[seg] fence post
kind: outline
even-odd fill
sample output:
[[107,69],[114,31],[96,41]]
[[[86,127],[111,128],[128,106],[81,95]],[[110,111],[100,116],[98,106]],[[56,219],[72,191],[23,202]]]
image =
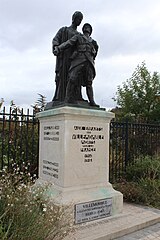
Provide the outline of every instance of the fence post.
[[1,171],[3,169],[4,165],[4,147],[5,143],[4,145],[5,137],[5,108],[4,106],[2,113],[2,125],[1,140]]
[[129,130],[128,132],[129,128],[128,129],[129,125],[128,127],[129,123],[128,118],[126,118],[126,121],[125,126],[126,124],[125,133],[125,171],[128,164],[129,152],[129,147],[128,149],[129,145],[128,142],[129,144]]

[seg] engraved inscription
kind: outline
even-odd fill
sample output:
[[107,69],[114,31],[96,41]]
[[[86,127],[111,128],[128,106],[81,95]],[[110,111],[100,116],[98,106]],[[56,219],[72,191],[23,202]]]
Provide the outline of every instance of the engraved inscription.
[[85,203],[82,203],[75,205],[75,223],[82,223],[90,221],[107,217],[111,215],[112,207],[112,199],[110,198],[105,198],[107,199],[98,200]]
[[43,138],[44,140],[53,141],[59,141],[59,132],[60,126],[56,125],[51,125],[53,126],[44,126],[44,138]]
[[43,174],[53,177],[57,179],[58,179],[59,168],[59,164],[56,162],[52,162],[47,160],[43,160]]
[[73,126],[74,132],[72,135],[72,140],[75,140],[80,141],[81,146],[79,150],[83,154],[83,158],[85,163],[92,163],[93,161],[93,156],[97,149],[96,143],[100,141],[103,141],[104,139],[105,138],[103,133],[104,131],[103,127],[87,126]]

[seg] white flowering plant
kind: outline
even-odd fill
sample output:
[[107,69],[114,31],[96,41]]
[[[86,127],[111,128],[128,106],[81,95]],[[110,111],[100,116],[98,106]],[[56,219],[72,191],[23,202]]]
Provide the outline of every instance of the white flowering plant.
[[15,164],[13,168],[12,172],[8,172],[7,169],[3,169],[0,173],[0,239],[5,240],[54,240],[61,240],[73,230],[73,227],[71,223],[71,217],[68,211],[67,212],[68,207],[61,207],[57,206],[43,195],[46,190],[48,186],[42,187],[40,186],[36,187],[32,187],[35,180],[34,176],[30,176],[27,172],[27,167],[25,167],[23,173],[20,168]]

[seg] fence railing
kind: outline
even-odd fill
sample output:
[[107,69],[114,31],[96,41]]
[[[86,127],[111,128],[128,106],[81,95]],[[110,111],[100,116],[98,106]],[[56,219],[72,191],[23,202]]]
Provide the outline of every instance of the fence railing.
[[39,127],[39,123],[34,114],[30,114],[28,109],[26,114],[22,110],[18,109],[10,108],[9,112],[6,112],[5,108],[2,109],[4,110],[0,112],[0,169],[3,169],[4,165],[11,169],[13,163],[17,163],[18,165],[22,165],[23,161],[28,166],[31,172],[38,173],[38,145]]
[[[30,172],[38,174],[38,166],[39,140],[39,123],[34,114],[30,114],[29,109],[26,114],[22,110],[11,108],[9,112],[6,112],[5,107],[0,113],[0,169],[3,169],[4,165],[11,169],[12,163],[16,163],[21,166],[23,162],[29,166]],[[160,154],[160,125],[148,124],[131,123],[126,120],[126,122],[112,121],[110,125],[110,181],[112,182],[116,181],[124,176],[127,166],[134,163],[138,157],[142,155],[144,156],[148,155],[152,156]]]
[[146,156],[148,155],[152,157],[160,154],[160,125],[151,124],[143,123],[132,123],[127,120],[124,122],[112,121],[110,125],[110,180],[115,181],[119,179],[125,175],[126,167],[129,165],[134,164],[137,158],[141,156]]

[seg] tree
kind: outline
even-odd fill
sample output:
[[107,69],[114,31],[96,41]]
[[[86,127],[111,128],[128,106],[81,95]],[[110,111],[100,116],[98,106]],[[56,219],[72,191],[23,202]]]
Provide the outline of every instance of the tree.
[[35,103],[35,104],[30,106],[33,108],[35,114],[36,113],[37,113],[44,110],[46,105],[46,97],[43,95],[38,93],[39,97]]
[[0,109],[1,109],[4,102],[4,99],[2,97],[0,100]]
[[123,83],[122,87],[118,86],[118,91],[117,89],[116,95],[113,99],[117,102],[118,107],[117,105],[118,110],[120,107],[121,116],[135,116],[136,119],[139,118],[147,120],[156,120],[156,121],[160,120],[160,100],[157,96],[160,90],[160,77],[158,73],[154,72],[152,76],[150,72],[149,72],[144,61],[142,64],[137,66],[137,67],[132,75],[130,79]]

